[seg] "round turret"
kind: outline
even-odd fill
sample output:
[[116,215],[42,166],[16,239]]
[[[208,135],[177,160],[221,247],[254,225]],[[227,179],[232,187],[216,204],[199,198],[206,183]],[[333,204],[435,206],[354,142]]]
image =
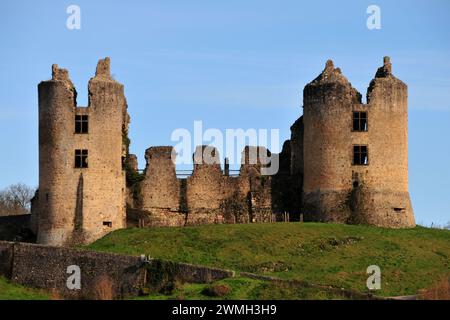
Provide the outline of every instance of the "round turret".
[[367,95],[368,104],[361,104],[361,96],[334,65],[328,60],[324,71],[304,89],[304,153],[303,209],[307,220],[349,223],[359,223],[390,227],[405,227],[414,226],[414,219],[408,191],[407,140],[407,88],[405,84],[393,76],[390,59],[385,57],[383,66],[379,68],[369,87]]
[[[39,195],[38,243],[60,244],[65,242],[72,232],[74,221],[62,213],[67,211],[67,204],[70,200],[65,198],[67,186],[63,182],[72,182],[77,186],[77,181],[73,181],[73,177],[69,173],[73,168],[72,162],[67,160],[67,155],[73,153],[73,126],[76,104],[76,91],[69,77],[67,70],[59,69],[57,65],[52,65],[52,80],[41,82],[38,87],[39,99]],[[73,195],[76,196],[76,186]]]
[[331,221],[344,221],[348,215],[347,210],[341,208],[340,204],[344,201],[348,189],[351,184],[351,176],[348,172],[351,166],[351,158],[350,154],[351,144],[349,137],[351,133],[351,118],[353,105],[360,104],[361,95],[356,91],[342,74],[340,68],[335,68],[332,61],[328,60],[322,73],[304,88],[303,120],[304,130],[304,179],[303,183],[305,216],[306,220]]

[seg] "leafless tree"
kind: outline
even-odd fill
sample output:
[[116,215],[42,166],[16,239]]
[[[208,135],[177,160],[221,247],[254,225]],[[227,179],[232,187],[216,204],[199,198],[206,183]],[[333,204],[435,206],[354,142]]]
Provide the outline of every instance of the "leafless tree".
[[12,215],[25,214],[30,212],[31,203],[31,199],[33,198],[35,191],[34,189],[22,183],[11,185],[3,190],[0,191],[0,215]]

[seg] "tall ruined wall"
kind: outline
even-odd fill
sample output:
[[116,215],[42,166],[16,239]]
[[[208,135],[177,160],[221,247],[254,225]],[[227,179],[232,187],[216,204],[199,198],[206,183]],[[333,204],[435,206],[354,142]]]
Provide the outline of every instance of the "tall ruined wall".
[[290,129],[291,131],[290,147],[291,151],[290,168],[290,173],[293,175],[304,175],[304,158],[303,151],[304,127],[303,116],[302,116],[294,122]]
[[291,173],[290,181],[291,193],[290,197],[291,201],[291,212],[299,214],[302,210],[303,196],[304,165],[304,147],[303,143],[304,135],[304,127],[303,116],[299,117],[290,128],[291,132],[290,147],[291,151],[290,166],[290,175]]
[[279,156],[279,168],[278,172],[270,177],[271,181],[270,192],[271,190],[271,204],[272,212],[278,216],[278,219],[284,217],[284,213],[290,212],[290,221],[298,221],[301,213],[300,210],[301,190],[301,186],[294,176],[291,175],[291,161],[293,151],[291,147],[293,143],[290,139],[284,142],[282,150]]
[[194,161],[194,169],[192,175],[187,178],[186,187],[186,199],[188,211],[187,224],[191,225],[213,223],[221,223],[223,219],[220,213],[220,208],[222,203],[229,195],[230,190],[227,185],[228,180],[224,176],[220,166],[220,157],[217,149],[209,146],[197,146],[193,157]]
[[[89,82],[89,106],[81,108],[76,106],[76,92],[69,78],[67,71],[53,66],[52,79],[39,83],[39,154],[38,243],[54,245],[63,245],[92,242],[110,231],[125,227],[125,178],[122,166],[124,151],[122,133],[127,124],[128,118],[123,86],[110,77],[109,58],[99,61],[95,76]],[[88,133],[75,134],[75,115],[88,115]],[[88,168],[75,168],[75,152],[78,149],[88,150]]]
[[272,204],[272,182],[271,177],[261,175],[262,165],[258,155],[254,160],[250,160],[249,153],[271,155],[266,148],[256,147],[246,147],[243,152],[243,161],[239,176],[228,176],[221,171],[219,153],[215,148],[208,146],[198,146],[193,156],[194,162],[193,174],[185,179],[177,179],[174,163],[173,147],[153,147],[148,149],[146,153],[147,165],[144,179],[139,185],[139,196],[141,205],[136,208],[129,208],[129,214],[134,215],[138,214],[147,226],[175,226],[223,223],[266,222],[271,220]]
[[246,146],[242,152],[240,174],[238,179],[238,183],[240,194],[248,200],[249,222],[268,222],[271,220],[272,208],[272,195],[271,191],[272,181],[272,176],[265,176],[261,174],[263,167],[267,167],[268,163],[263,159],[267,159],[272,154],[264,147]]
[[[303,203],[306,219],[316,221],[331,221],[349,223],[362,223],[388,227],[406,227],[415,225],[409,199],[407,180],[407,99],[406,86],[391,75],[389,59],[385,59],[385,65],[379,70],[368,91],[368,104],[361,104],[361,96],[334,65],[329,60],[321,75],[304,88],[304,166]],[[352,131],[353,111],[362,111],[368,114],[368,131]],[[365,145],[368,149],[368,165],[354,165],[353,160],[353,149],[354,145]]]
[[180,186],[176,174],[174,161],[176,156],[173,147],[152,147],[146,150],[145,157],[147,161],[144,180],[140,184],[142,210],[147,211],[151,216],[151,225],[159,225],[182,226],[185,222],[185,215],[179,210],[180,206]]
[[211,147],[202,146],[197,148],[194,157],[194,172],[188,179],[186,188],[188,213],[187,218],[187,224],[222,223],[265,222],[270,221],[272,205],[271,196],[271,177],[261,175],[261,169],[265,164],[261,162],[260,155],[270,156],[270,152],[266,148],[260,147],[246,147],[242,153],[242,162],[239,177],[225,176],[221,171],[218,151]]

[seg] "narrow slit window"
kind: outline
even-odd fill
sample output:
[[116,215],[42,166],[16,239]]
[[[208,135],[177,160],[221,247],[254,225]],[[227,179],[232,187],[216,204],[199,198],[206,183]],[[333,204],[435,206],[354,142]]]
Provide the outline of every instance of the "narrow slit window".
[[353,164],[356,165],[368,165],[368,150],[367,146],[363,145],[357,145],[353,147]]
[[77,149],[76,151],[75,149],[75,168],[88,168],[88,150]]
[[88,132],[88,116],[86,115],[75,115],[75,133],[78,134],[87,134]]
[[353,112],[353,131],[363,132],[368,131],[368,125],[367,112]]
[[112,228],[112,222],[110,221],[104,221],[103,224],[103,226],[108,226],[106,227]]

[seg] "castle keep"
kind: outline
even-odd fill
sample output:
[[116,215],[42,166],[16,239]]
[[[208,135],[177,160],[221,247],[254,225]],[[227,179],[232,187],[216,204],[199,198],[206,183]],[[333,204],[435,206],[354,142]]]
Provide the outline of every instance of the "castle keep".
[[361,94],[354,89],[338,68],[334,68],[333,63],[328,61],[324,70],[317,78],[304,88],[304,113],[302,119],[303,125],[298,135],[303,137],[303,209],[309,220],[367,224],[388,227],[409,227],[415,224],[408,189],[407,85],[393,76],[389,58],[385,57],[383,66],[379,68],[367,91],[367,104],[361,104]]
[[127,107],[123,86],[111,78],[109,68],[109,58],[98,62],[96,74],[89,82],[89,106],[80,108],[76,104],[76,91],[68,76],[68,72],[53,64],[51,80],[42,82],[38,85],[39,101],[39,184],[38,199],[34,201],[32,213],[37,215],[38,242],[53,245],[91,242],[113,230],[125,227],[125,175],[122,164],[126,152],[122,137],[127,128],[128,122]]
[[[111,78],[109,57],[99,61],[95,75],[89,82],[89,102],[87,108],[76,105],[76,91],[66,70],[52,66],[52,79],[39,83],[39,189],[33,202],[32,213],[39,244],[68,245],[92,242],[113,230],[131,226],[179,226],[215,223],[237,223],[287,221],[315,221],[360,224],[397,228],[410,227],[415,225],[408,189],[408,149],[407,86],[393,75],[389,58],[385,56],[383,66],[379,68],[367,91],[367,103],[363,104],[360,94],[329,60],[320,75],[305,87],[303,95],[303,114],[291,127],[291,139],[285,142],[279,156],[279,171],[273,175],[263,175],[261,169],[268,165],[260,159],[272,155],[265,147],[249,146],[242,151],[242,163],[238,175],[230,175],[227,164],[222,171],[218,150],[210,146],[197,146],[193,156],[194,166],[192,174],[183,178],[178,177],[173,159],[177,156],[171,146],[151,147],[145,151],[146,165],[143,174],[138,171],[137,157],[129,153],[128,127],[129,119],[123,85]],[[248,160],[256,153],[256,162]],[[205,154],[214,161],[205,161]]]

